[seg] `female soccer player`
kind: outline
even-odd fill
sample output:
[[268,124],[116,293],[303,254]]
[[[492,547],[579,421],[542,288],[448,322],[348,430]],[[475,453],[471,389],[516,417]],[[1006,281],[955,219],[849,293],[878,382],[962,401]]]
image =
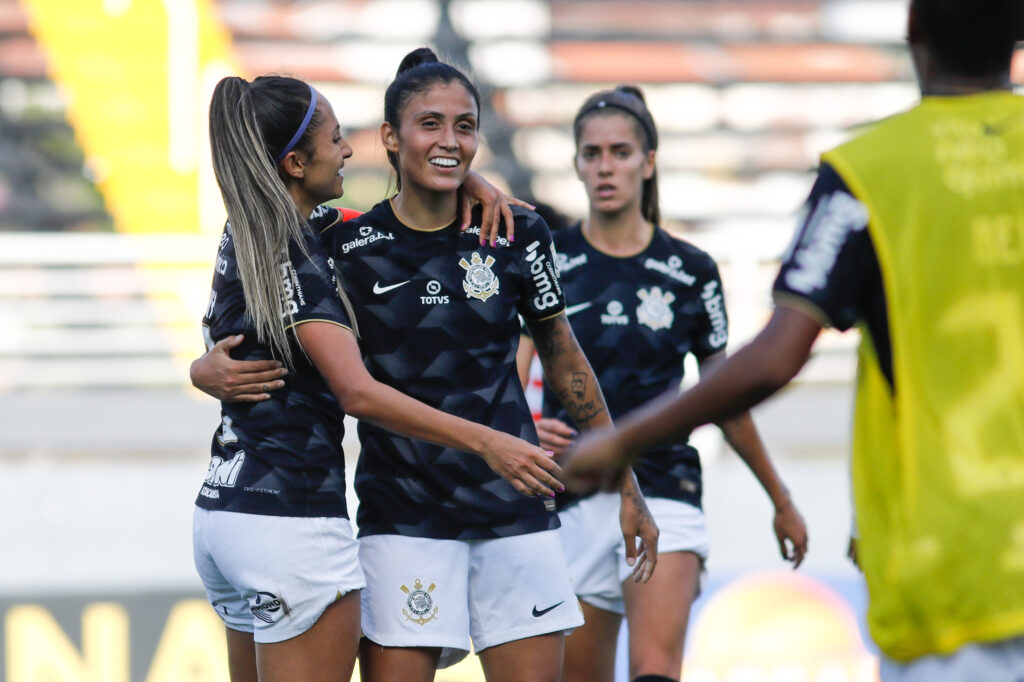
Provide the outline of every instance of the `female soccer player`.
[[[480,111],[477,88],[461,73],[424,48],[408,54],[386,93],[382,141],[398,179],[399,194],[354,221],[334,224],[325,234],[359,318],[363,344],[371,374],[428,403],[524,438],[536,437],[516,371],[515,358],[521,314],[535,337],[553,386],[572,420],[580,427],[611,424],[597,382],[569,327],[545,223],[533,213],[515,210],[515,238],[496,251],[482,252],[471,236],[455,230],[458,188],[477,151]],[[362,448],[355,483],[359,498],[360,555],[369,579],[363,594],[363,644],[359,659],[366,680],[431,680],[435,669],[463,657],[473,641],[488,680],[559,680],[564,632],[582,623],[563,559],[553,507],[516,494],[512,487],[463,453],[388,434],[370,424],[360,424]],[[640,525],[652,540],[650,520],[636,491],[629,485],[626,527],[632,541]]]
[[210,303],[203,320],[208,343],[243,332],[249,339],[235,351],[244,358],[280,358],[292,369],[289,385],[264,402],[222,403],[222,421],[213,440],[211,464],[197,499],[193,530],[195,562],[212,605],[227,625],[230,673],[234,682],[291,680],[318,681],[349,680],[358,646],[360,602],[357,592],[365,583],[345,505],[342,408],[365,422],[480,456],[526,494],[553,495],[558,469],[544,451],[521,439],[435,410],[371,378],[365,368],[327,256],[307,220],[317,205],[342,195],[343,167],[351,153],[329,103],[310,86],[292,78],[260,77],[250,83],[240,78],[225,78],[216,87],[209,112],[214,169],[230,219],[220,244]]
[[[589,96],[574,119],[575,168],[587,191],[590,211],[586,220],[553,236],[572,326],[605,391],[613,419],[668,389],[678,389],[683,376],[683,357],[689,353],[696,355],[702,375],[724,358],[728,323],[717,266],[708,254],[660,229],[656,168],[657,130],[639,88],[623,86]],[[621,539],[614,531],[615,498],[605,493],[561,503],[561,535],[575,591],[582,603],[587,623],[567,641],[564,678],[567,682],[613,680],[617,633],[624,613],[629,627],[630,680],[648,682],[679,679],[689,609],[699,590],[699,578],[710,544],[701,506],[701,472],[697,451],[684,440],[647,452],[635,471],[660,531],[658,572],[646,586],[630,581]],[[806,550],[807,533],[802,519],[773,468],[748,413],[720,424],[727,440],[749,465],[775,505],[774,527],[782,555],[799,565]],[[561,454],[576,436],[550,387],[546,385],[542,418],[537,425],[542,447]],[[529,362],[533,345],[524,337],[519,360]]]

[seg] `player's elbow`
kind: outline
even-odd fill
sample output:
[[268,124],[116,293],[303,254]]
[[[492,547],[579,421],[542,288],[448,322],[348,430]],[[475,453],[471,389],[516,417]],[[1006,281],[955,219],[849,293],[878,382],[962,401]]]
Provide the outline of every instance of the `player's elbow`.
[[371,379],[367,381],[361,380],[349,382],[343,387],[333,387],[333,392],[344,413],[357,419],[372,419],[380,410],[380,401],[373,390],[376,382]]

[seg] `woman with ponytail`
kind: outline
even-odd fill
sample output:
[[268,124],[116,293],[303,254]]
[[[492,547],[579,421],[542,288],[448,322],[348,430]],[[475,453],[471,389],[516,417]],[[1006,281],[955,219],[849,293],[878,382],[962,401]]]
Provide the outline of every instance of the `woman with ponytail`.
[[[681,384],[685,354],[695,354],[702,375],[725,357],[727,321],[718,269],[709,255],[660,228],[656,163],[657,129],[639,88],[623,85],[591,95],[578,110],[573,127],[577,150],[573,165],[588,194],[589,212],[586,220],[554,235],[559,267],[573,328],[607,395],[613,419]],[[659,528],[657,573],[643,586],[630,579],[629,552],[614,529],[619,505],[616,496],[601,492],[582,499],[560,498],[561,536],[576,595],[581,601],[586,623],[567,640],[564,677],[565,682],[610,682],[614,679],[616,644],[623,614],[629,627],[629,679],[635,682],[665,682],[679,679],[689,610],[699,591],[700,576],[710,545],[701,505],[701,471],[697,451],[684,441],[643,455],[634,469]],[[806,549],[806,528],[769,460],[748,413],[720,425],[726,438],[756,474],[775,506],[774,528],[783,556],[798,566]],[[549,383],[544,384],[543,417],[536,423],[542,447],[561,455],[577,436]],[[530,363],[534,345],[524,336],[520,351],[520,364]]]
[[343,194],[343,167],[353,151],[342,135],[329,101],[300,79],[267,76],[253,81],[227,77],[216,86],[210,109],[210,134],[214,168],[228,216],[218,255],[210,300],[203,322],[208,347],[232,338],[235,357],[257,362],[257,377],[276,361],[286,364],[291,381],[264,400],[222,403],[221,423],[213,439],[210,466],[196,501],[193,532],[195,562],[212,606],[226,624],[231,679],[235,682],[339,682],[351,679],[360,633],[360,590],[366,584],[345,503],[343,420],[345,412],[375,426],[479,456],[527,494],[548,495],[558,486],[556,465],[535,444],[434,409],[370,377],[362,361],[351,310],[315,227],[337,211],[318,206]]

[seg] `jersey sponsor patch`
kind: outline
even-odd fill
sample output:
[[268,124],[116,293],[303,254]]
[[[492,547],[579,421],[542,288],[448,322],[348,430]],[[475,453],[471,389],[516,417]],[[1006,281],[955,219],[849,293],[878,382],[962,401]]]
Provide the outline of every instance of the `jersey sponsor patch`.
[[653,258],[647,258],[644,262],[644,267],[661,273],[688,286],[692,286],[696,281],[696,277],[684,271],[683,266],[682,259],[676,255],[672,255],[667,260],[663,261],[657,260]]
[[727,321],[723,299],[717,280],[711,280],[705,285],[701,294],[701,298],[710,321],[712,329],[709,335],[709,345],[713,348],[722,348],[728,340]]
[[854,197],[844,192],[836,192],[822,199],[810,217],[792,259],[796,266],[787,272],[785,278],[786,285],[797,293],[809,294],[824,287],[840,251],[850,232],[866,230],[869,216],[866,207]]
[[552,243],[550,247],[551,258],[540,252],[540,241],[535,241],[527,246],[525,258],[529,265],[530,274],[537,294],[533,300],[534,307],[540,311],[559,305],[562,293],[558,277],[553,266],[555,250]]
[[607,305],[605,313],[601,315],[601,322],[605,325],[629,325],[629,317],[623,314],[624,307],[620,301],[616,300],[612,300]]

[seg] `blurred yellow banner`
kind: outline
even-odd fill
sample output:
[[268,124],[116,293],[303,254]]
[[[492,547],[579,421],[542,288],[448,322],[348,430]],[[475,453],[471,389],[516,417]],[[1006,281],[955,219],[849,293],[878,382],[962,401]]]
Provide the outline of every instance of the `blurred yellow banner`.
[[221,228],[222,209],[209,173],[206,115],[210,92],[221,77],[239,72],[232,58],[229,37],[216,18],[211,0],[22,0],[30,20],[30,28],[47,56],[49,73],[66,97],[70,121],[119,232],[188,233]]

